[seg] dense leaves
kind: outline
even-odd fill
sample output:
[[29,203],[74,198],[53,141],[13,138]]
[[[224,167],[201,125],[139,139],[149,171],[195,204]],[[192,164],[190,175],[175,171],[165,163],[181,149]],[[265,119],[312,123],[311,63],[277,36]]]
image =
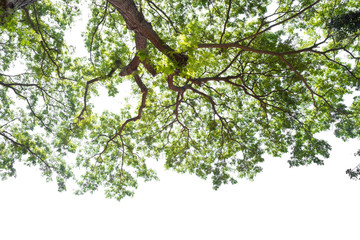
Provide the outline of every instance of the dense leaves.
[[360,11],[348,11],[350,12],[342,13],[343,14],[333,16],[330,20],[327,26],[328,29],[335,31],[338,38],[343,38],[350,34],[356,33],[360,28]]
[[[93,192],[102,186],[107,196],[118,199],[133,195],[139,178],[145,181],[157,179],[156,172],[146,165],[154,159],[164,162],[165,168],[195,174],[204,179],[211,177],[215,189],[226,183],[236,183],[238,178],[252,179],[262,170],[260,163],[264,161],[264,154],[278,156],[290,152],[289,166],[320,164],[328,157],[331,147],[325,140],[316,138],[316,134],[336,126],[335,134],[343,139],[360,137],[360,104],[358,96],[348,107],[343,100],[345,95],[357,93],[359,80],[359,39],[358,16],[359,2],[354,0],[249,1],[137,0],[94,0],[89,2],[59,1],[40,1],[8,13],[1,26],[0,45],[0,126],[1,176],[15,176],[14,161],[23,161],[29,165],[38,165],[49,179],[56,178],[60,189],[64,191],[66,179],[74,177],[79,186],[77,193]],[[87,57],[75,57],[72,46],[64,40],[64,35],[84,7],[88,5],[89,19],[83,34],[84,44],[88,51]],[[127,105],[118,106],[118,112],[103,111],[99,115],[93,107],[103,103],[89,100],[105,87],[110,97],[121,98],[121,89],[127,81],[132,84],[132,97]],[[13,74],[15,63],[23,62],[23,71]]]

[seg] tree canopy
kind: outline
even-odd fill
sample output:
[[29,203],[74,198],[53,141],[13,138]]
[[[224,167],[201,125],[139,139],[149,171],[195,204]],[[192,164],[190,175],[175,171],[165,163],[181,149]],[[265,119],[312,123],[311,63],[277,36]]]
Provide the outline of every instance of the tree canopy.
[[[28,1],[7,0],[0,3],[0,173],[3,179],[16,175],[14,164],[18,161],[39,167],[48,180],[56,179],[60,191],[65,190],[67,179],[74,178],[79,187],[76,193],[92,192],[103,186],[107,197],[121,198],[133,195],[139,179],[148,180],[157,179],[155,171],[147,166],[149,159],[163,160],[165,168],[195,174],[201,178],[211,178],[215,189],[226,183],[236,183],[238,178],[252,178],[263,169],[258,165],[264,161],[264,154],[279,156],[290,151],[289,166],[322,164],[332,148],[325,140],[316,138],[316,134],[334,128],[336,136],[344,139],[360,137],[360,97],[355,95],[359,88],[359,16],[360,2],[356,0],[224,0],[88,0]],[[90,98],[96,96],[100,87],[106,87],[109,97],[122,98],[118,89],[124,81],[132,84],[132,95],[137,101],[137,105],[129,104],[118,106],[118,112],[94,113]],[[65,41],[64,36],[85,9],[91,13],[82,37],[88,53],[86,57],[75,56],[74,43]],[[11,74],[12,69],[20,62],[24,69],[20,74]],[[355,94],[350,104],[345,104],[344,95]]]

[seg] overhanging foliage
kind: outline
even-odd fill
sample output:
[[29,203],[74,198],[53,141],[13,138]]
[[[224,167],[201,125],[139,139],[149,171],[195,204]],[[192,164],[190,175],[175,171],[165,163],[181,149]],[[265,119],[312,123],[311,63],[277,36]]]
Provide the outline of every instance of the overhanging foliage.
[[[2,9],[0,41],[0,167],[3,178],[15,175],[14,162],[23,161],[28,165],[38,165],[49,179],[56,176],[60,190],[66,189],[65,181],[74,176],[72,169],[77,166],[83,175],[76,177],[79,187],[78,193],[93,192],[103,185],[107,196],[119,199],[132,194],[139,177],[147,181],[156,178],[156,172],[145,165],[148,159],[164,159],[166,168],[193,173],[204,179],[211,176],[215,190],[223,183],[236,183],[238,177],[253,178],[260,171],[264,153],[276,156],[291,152],[290,166],[322,164],[324,159],[329,157],[330,144],[314,136],[318,133],[336,127],[335,135],[344,139],[358,137],[360,132],[360,98],[355,97],[350,107],[344,106],[343,97],[354,92],[359,85],[359,28],[341,29],[341,38],[333,25],[344,15],[360,7],[359,0],[342,1],[328,0],[273,1],[265,0],[254,1],[146,0],[92,0],[88,4],[91,14],[84,36],[84,43],[89,53],[87,58],[74,57],[72,47],[65,42],[63,35],[86,5],[83,1],[60,1],[29,1],[27,5]],[[119,106],[119,112],[93,113],[89,99],[96,94],[98,86],[106,86],[109,96],[119,98],[117,86],[126,81],[131,81],[134,87],[132,95],[139,97],[135,113],[130,106]],[[8,71],[21,58],[27,68],[23,74],[11,75]],[[77,162],[74,167],[67,162],[69,152],[77,155]]]

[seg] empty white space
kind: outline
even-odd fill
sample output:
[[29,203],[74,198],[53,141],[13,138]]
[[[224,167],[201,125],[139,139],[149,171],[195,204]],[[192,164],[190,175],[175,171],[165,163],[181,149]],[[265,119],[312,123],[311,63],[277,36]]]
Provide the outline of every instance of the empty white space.
[[285,158],[267,158],[263,165],[264,171],[258,175],[254,182],[240,180],[239,184],[224,186],[217,191],[212,190],[210,182],[201,180],[194,176],[177,174],[171,171],[159,171],[160,182],[141,183],[133,198],[127,198],[119,202],[107,199],[100,193],[75,196],[71,192],[57,193],[56,183],[46,183],[35,168],[19,167],[18,177],[0,183],[0,239],[12,240],[29,239],[43,240],[84,239],[88,240],[103,239],[173,239],[275,239],[279,240],[310,239],[344,239],[357,237],[360,212],[359,206],[360,198],[360,182],[350,180],[345,173],[346,169],[356,165],[360,159],[352,154],[359,148],[359,141],[342,142],[328,134],[323,134],[333,146],[331,158],[326,161],[325,166],[311,166],[289,169]]

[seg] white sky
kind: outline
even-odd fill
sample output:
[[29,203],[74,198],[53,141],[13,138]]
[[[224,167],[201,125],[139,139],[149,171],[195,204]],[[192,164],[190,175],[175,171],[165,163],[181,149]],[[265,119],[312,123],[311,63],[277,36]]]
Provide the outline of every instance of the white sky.
[[20,167],[17,178],[0,183],[0,239],[12,240],[29,239],[43,240],[84,239],[90,240],[101,239],[175,239],[275,239],[279,240],[310,239],[345,239],[357,237],[360,212],[359,206],[360,196],[360,182],[350,180],[345,173],[346,169],[360,162],[360,158],[352,155],[360,146],[359,141],[340,142],[329,134],[324,134],[334,148],[331,157],[324,166],[312,166],[289,169],[285,158],[281,159],[267,158],[263,172],[252,182],[241,180],[239,184],[225,186],[216,191],[212,190],[211,183],[190,175],[181,175],[168,171],[159,171],[160,182],[142,183],[133,198],[127,198],[119,202],[107,199],[100,193],[75,196],[70,192],[58,193],[56,183],[46,183],[35,168]]
[[83,196],[74,196],[72,192],[58,193],[56,183],[46,183],[37,169],[18,166],[18,178],[0,182],[0,239],[9,240],[32,239],[37,240],[84,239],[88,240],[103,239],[128,239],[132,240],[152,239],[161,240],[224,239],[228,240],[235,239],[257,240],[270,239],[282,240],[327,239],[357,239],[360,211],[360,182],[350,180],[345,173],[346,169],[357,165],[360,161],[354,154],[360,147],[359,141],[350,141],[343,143],[328,133],[322,135],[333,147],[331,158],[325,162],[325,166],[312,166],[288,169],[287,158],[267,158],[263,165],[264,171],[257,176],[254,182],[240,179],[239,184],[223,186],[217,191],[212,190],[212,183],[187,174],[182,175],[169,171],[158,170],[159,182],[142,183],[133,198],[126,198],[120,202],[106,199],[102,193],[90,194]]

